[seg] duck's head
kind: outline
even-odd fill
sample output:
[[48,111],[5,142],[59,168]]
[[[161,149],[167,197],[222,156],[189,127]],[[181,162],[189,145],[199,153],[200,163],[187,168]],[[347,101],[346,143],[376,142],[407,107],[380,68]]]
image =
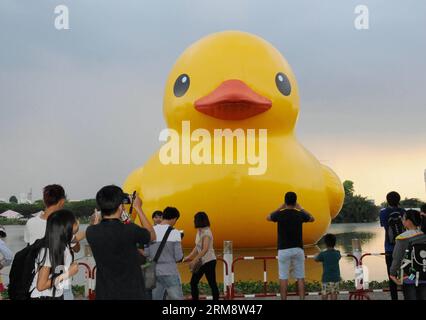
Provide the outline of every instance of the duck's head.
[[264,128],[279,132],[292,132],[297,119],[299,107],[299,100],[297,84],[293,72],[284,57],[271,44],[257,36],[247,33],[236,31],[226,31],[207,36],[198,41],[185,50],[176,62],[168,77],[164,98],[164,115],[169,127],[179,129],[182,122],[189,120],[192,128],[204,128],[208,129],[223,128]]

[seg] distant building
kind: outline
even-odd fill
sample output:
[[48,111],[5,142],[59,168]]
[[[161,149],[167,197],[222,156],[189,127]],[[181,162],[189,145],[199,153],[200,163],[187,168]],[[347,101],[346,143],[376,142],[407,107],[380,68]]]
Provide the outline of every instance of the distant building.
[[18,203],[23,204],[32,204],[32,189],[30,189],[30,192],[26,193],[20,193],[19,200],[18,198]]
[[12,210],[8,210],[0,214],[0,217],[8,219],[19,219],[24,218],[22,217],[24,216],[19,213]]

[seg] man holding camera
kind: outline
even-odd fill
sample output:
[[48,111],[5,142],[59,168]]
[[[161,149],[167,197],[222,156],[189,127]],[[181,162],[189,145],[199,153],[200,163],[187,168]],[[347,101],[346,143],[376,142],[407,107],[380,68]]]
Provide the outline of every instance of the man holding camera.
[[293,192],[287,192],[285,195],[285,202],[278,210],[267,216],[267,220],[273,222],[277,222],[278,240],[277,238],[280,287],[281,299],[287,299],[287,289],[290,270],[293,270],[293,276],[297,279],[298,287],[298,291],[300,299],[305,299],[304,282],[305,273],[304,264],[305,256],[303,248],[303,243],[302,224],[308,222],[314,222],[314,217],[300,206],[297,201],[297,195]]
[[132,223],[126,224],[122,222],[121,217],[125,213],[124,204],[128,203],[129,195],[123,193],[122,189],[114,185],[104,187],[96,194],[96,201],[102,215],[102,220],[99,224],[87,227],[86,237],[92,251],[97,266],[96,283],[96,300],[142,299],[146,298],[143,278],[141,270],[139,253],[137,249],[138,246],[147,244],[156,239],[155,231],[142,209],[142,200],[136,195],[133,206],[139,216],[141,223],[145,228],[140,227]]

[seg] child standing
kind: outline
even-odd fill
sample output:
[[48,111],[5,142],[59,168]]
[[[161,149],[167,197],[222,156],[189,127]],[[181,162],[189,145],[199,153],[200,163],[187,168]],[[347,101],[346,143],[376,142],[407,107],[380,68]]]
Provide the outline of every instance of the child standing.
[[323,266],[322,283],[322,299],[326,301],[330,295],[330,300],[337,300],[338,291],[339,291],[340,274],[339,261],[341,257],[340,251],[339,251],[334,248],[336,244],[336,236],[333,234],[325,234],[324,239],[327,249],[318,254],[315,258],[315,261],[322,262]]

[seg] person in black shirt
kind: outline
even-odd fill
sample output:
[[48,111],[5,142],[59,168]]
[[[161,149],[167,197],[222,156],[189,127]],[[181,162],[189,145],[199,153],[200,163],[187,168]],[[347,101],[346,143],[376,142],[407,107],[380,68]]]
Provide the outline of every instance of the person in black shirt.
[[278,248],[279,274],[281,299],[285,300],[287,297],[287,291],[290,266],[295,272],[293,276],[297,279],[298,285],[298,291],[300,299],[305,299],[304,280],[304,263],[305,257],[303,247],[302,224],[306,222],[313,222],[314,218],[311,214],[304,210],[297,202],[297,195],[293,192],[288,192],[285,196],[285,202],[278,210],[267,216],[267,220],[277,223],[278,238],[277,236]]
[[99,224],[88,227],[86,233],[87,240],[90,246],[97,266],[96,281],[96,300],[116,300],[145,299],[145,287],[140,262],[140,255],[138,251],[138,246],[146,244],[156,239],[154,230],[150,222],[147,218],[142,209],[142,202],[138,196],[134,202],[134,208],[138,214],[144,229],[132,223],[126,224],[122,222],[120,218],[124,210],[123,202],[125,195],[120,187],[114,186],[105,186],[96,194],[96,201],[101,211],[102,216],[102,220]]

